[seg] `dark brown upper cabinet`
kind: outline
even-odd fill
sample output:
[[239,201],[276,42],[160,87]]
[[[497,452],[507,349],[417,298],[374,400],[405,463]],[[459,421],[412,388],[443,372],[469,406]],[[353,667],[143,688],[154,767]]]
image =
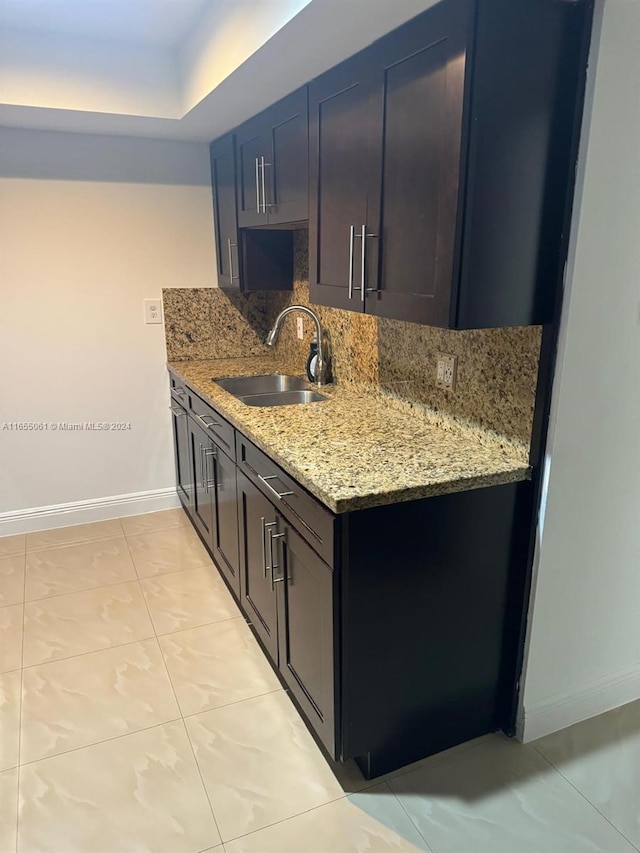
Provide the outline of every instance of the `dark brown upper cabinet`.
[[542,324],[550,321],[564,261],[565,233],[572,198],[583,80],[592,12],[592,0],[569,3],[553,0],[445,0],[309,84],[310,158],[310,289],[312,302],[398,319],[455,329]]
[[293,281],[293,255],[292,232],[283,231],[239,230],[236,196],[236,146],[233,133],[212,142],[210,149],[216,252],[216,266],[218,283],[221,288],[239,290],[243,292],[270,290],[291,290]]
[[308,88],[303,87],[237,128],[236,139],[238,161],[237,182],[238,223],[241,228],[253,228],[263,226],[282,226],[308,220]]

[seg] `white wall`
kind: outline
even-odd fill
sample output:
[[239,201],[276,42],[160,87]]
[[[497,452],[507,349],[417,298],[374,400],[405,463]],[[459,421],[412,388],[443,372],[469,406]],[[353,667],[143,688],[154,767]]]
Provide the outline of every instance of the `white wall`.
[[[203,287],[216,284],[209,164],[207,145],[0,129],[0,422],[115,421],[132,423],[130,432],[0,432],[0,534],[84,520],[81,516],[34,518],[30,509],[149,492],[151,497],[137,509],[173,504],[174,479],[163,326],[143,324],[143,297],[160,297],[163,286]],[[97,510],[101,518],[136,511],[132,503]]]
[[640,696],[640,3],[634,0],[599,0],[590,64],[588,96],[582,139],[575,211],[548,446],[546,509],[539,534],[525,676],[523,734],[527,741]]

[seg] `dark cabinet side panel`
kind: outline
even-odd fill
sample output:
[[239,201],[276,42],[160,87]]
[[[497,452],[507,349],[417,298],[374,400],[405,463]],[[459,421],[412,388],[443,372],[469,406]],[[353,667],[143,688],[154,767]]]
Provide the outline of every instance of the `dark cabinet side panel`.
[[191,511],[193,484],[190,461],[189,436],[189,428],[186,410],[172,398],[171,403],[171,410],[174,446],[174,453],[176,473],[176,485],[178,494],[185,508]]
[[240,595],[239,549],[238,538],[238,512],[236,482],[236,467],[234,462],[218,447],[212,461],[214,476],[212,486],[214,495],[213,516],[213,534],[214,554],[218,566],[239,598]]
[[236,194],[235,153],[233,136],[229,135],[213,142],[210,149],[213,199],[217,273],[219,286],[225,288],[240,288],[241,281],[236,202]]

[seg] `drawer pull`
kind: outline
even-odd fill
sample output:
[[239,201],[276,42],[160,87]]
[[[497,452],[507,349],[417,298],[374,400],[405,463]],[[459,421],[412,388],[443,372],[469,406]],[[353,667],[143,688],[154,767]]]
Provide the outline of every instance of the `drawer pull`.
[[[214,427],[219,427],[222,425],[218,422],[215,419],[208,415],[203,416],[196,414],[195,416],[198,421],[207,429]],[[210,420],[207,423],[207,417]]]
[[286,491],[281,493],[274,489],[268,481],[269,480],[277,479],[279,475],[275,475],[263,476],[258,473],[258,478],[277,498],[279,500],[286,496],[290,496],[295,493],[292,491]]
[[172,389],[174,393],[180,397],[184,397],[185,393],[184,389],[180,388],[176,386]]
[[186,415],[185,411],[178,407],[169,406],[170,409],[174,416],[178,417]]

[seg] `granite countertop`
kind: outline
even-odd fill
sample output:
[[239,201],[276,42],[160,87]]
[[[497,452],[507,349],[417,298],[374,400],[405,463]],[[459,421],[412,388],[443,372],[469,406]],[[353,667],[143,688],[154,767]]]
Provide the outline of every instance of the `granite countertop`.
[[337,513],[529,479],[528,450],[526,446],[420,406],[416,406],[373,390],[351,385],[329,385],[319,390],[329,398],[324,402],[266,408],[247,406],[215,384],[213,378],[280,372],[292,374],[297,372],[271,355],[247,358],[182,361],[168,362],[168,368],[202,398],[208,401],[239,430],[332,511]]

